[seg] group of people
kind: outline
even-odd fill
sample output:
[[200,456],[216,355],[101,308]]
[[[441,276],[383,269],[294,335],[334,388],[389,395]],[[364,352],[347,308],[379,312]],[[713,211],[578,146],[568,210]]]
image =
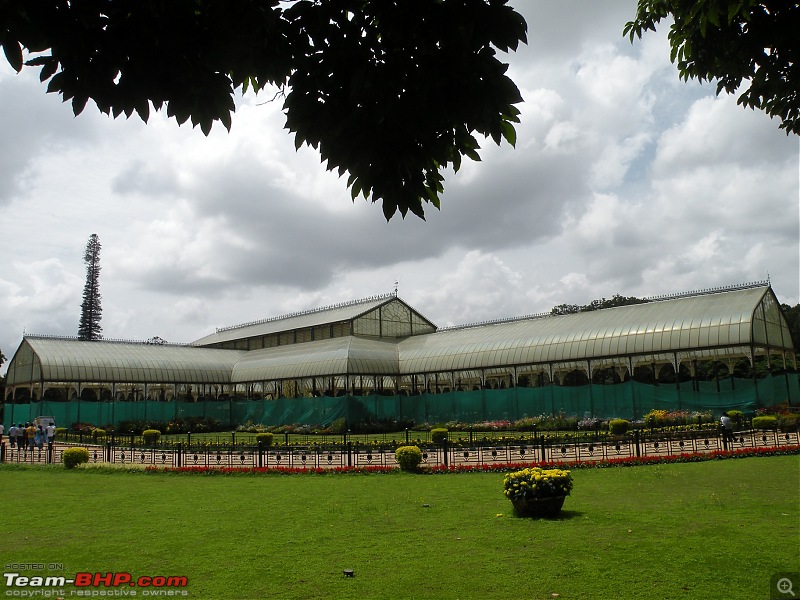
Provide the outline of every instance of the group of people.
[[[32,422],[12,424],[8,432],[9,444],[11,449],[15,448],[26,451],[36,448],[41,450],[45,444],[52,444],[55,437],[55,425],[51,423],[45,426],[37,425]],[[0,438],[2,437],[3,431],[3,427],[0,423]]]

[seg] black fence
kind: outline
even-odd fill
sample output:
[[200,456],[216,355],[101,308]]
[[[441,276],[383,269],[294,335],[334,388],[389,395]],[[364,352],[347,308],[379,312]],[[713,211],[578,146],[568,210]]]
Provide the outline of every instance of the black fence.
[[[730,438],[714,432],[669,432],[647,433],[636,431],[630,435],[595,439],[590,436],[572,438],[539,436],[526,440],[507,443],[459,443],[425,444],[421,447],[424,466],[475,465],[505,465],[514,463],[601,461],[638,457],[656,457],[750,448],[784,447],[800,444],[800,434],[796,431],[749,430],[734,433]],[[109,441],[102,445],[83,444],[89,452],[89,462],[122,465],[138,465],[164,467],[322,469],[371,466],[396,467],[394,445],[363,444],[350,440],[345,443],[331,444],[265,446],[261,444],[211,444],[207,442],[194,444],[179,442],[173,446],[138,447]],[[79,444],[58,443],[34,449],[10,447],[4,441],[0,445],[0,463],[61,464],[64,450]]]

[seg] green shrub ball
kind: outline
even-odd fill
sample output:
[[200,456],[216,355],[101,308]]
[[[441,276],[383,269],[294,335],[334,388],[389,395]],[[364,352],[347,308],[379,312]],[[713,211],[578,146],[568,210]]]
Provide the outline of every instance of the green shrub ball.
[[448,436],[448,430],[445,428],[433,428],[430,433],[431,441],[436,444],[442,444],[447,440]]
[[417,472],[422,461],[422,452],[418,446],[402,446],[397,448],[395,454],[395,458],[401,470],[408,472]]
[[74,447],[68,449],[63,452],[62,458],[64,466],[68,469],[74,468],[80,464],[87,463],[89,459],[89,451],[85,448]]
[[266,432],[264,433],[260,433],[256,434],[255,438],[257,443],[261,442],[264,447],[270,447],[273,443],[274,437],[273,433]]
[[613,419],[609,421],[609,430],[612,435],[621,435],[626,434],[630,427],[630,424],[628,420],[622,419]]

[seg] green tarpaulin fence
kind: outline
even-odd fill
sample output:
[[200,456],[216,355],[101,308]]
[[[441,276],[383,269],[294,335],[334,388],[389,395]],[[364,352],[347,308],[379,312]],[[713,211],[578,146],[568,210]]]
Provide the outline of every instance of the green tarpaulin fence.
[[234,400],[187,402],[176,401],[102,402],[73,401],[67,402],[43,401],[21,404],[6,404],[3,421],[7,431],[11,424],[32,420],[39,415],[53,416],[60,427],[79,422],[100,426],[108,425],[117,426],[121,421],[140,420],[166,422],[193,417],[216,419],[225,427],[232,427],[249,422],[270,425],[301,424],[325,426],[343,417],[351,424],[366,420],[391,418],[441,424],[448,421],[475,422],[505,420],[513,421],[525,417],[563,413],[568,416],[637,419],[653,409],[720,412],[732,409],[753,412],[756,408],[788,402],[794,405],[800,404],[800,378],[797,374],[771,376],[757,381],[749,379],[728,379],[718,382],[699,382],[699,391],[693,391],[691,381],[679,386],[664,384],[657,386],[632,382],[610,385],[590,385],[578,387],[549,386],[538,388],[519,388],[426,394],[415,396],[351,396],[264,400]]

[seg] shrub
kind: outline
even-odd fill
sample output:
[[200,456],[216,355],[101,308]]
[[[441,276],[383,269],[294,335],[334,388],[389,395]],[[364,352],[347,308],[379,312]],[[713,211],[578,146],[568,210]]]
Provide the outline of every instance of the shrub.
[[274,433],[265,432],[257,433],[255,437],[257,443],[261,442],[263,446],[268,447],[273,444],[274,437]]
[[630,427],[630,424],[628,420],[622,419],[613,419],[609,421],[609,430],[612,435],[621,435],[626,434]]
[[800,415],[796,414],[783,414],[778,416],[778,426],[784,431],[792,431],[798,429],[798,421],[800,421]]
[[736,427],[740,428],[742,425],[744,417],[744,412],[737,410],[728,410],[728,415],[731,420]]
[[669,414],[668,411],[661,409],[653,409],[646,414],[643,418],[646,425],[651,428],[664,426],[666,421],[667,415]]
[[519,420],[514,423],[514,428],[519,431],[535,431],[541,419],[540,417],[526,417]]
[[448,430],[445,428],[435,428],[431,429],[430,436],[432,442],[436,444],[440,444],[444,443],[447,439],[448,435]]
[[590,417],[592,418],[585,418],[578,421],[577,426],[578,430],[591,431],[599,431],[602,426],[603,428],[603,420],[598,418]]
[[106,431],[100,428],[96,428],[92,430],[92,440],[96,443],[100,442],[101,444],[105,440],[106,436]]
[[752,419],[752,427],[755,429],[771,429],[773,430],[777,428],[778,420],[777,416],[771,415],[767,415],[763,416],[759,416]]
[[154,445],[159,441],[161,433],[158,429],[147,429],[142,432],[142,436],[144,440],[147,445]]
[[62,438],[67,434],[68,430],[67,428],[63,427],[59,427],[55,429],[55,435],[57,439]]
[[409,472],[417,472],[422,461],[422,452],[418,446],[402,446],[397,448],[395,454],[395,458],[401,470]]
[[328,430],[333,434],[342,434],[346,433],[347,429],[347,420],[343,417],[333,421],[328,427]]
[[71,469],[83,463],[87,463],[89,459],[89,451],[85,448],[72,447],[65,450],[62,455],[63,464],[67,469]]

